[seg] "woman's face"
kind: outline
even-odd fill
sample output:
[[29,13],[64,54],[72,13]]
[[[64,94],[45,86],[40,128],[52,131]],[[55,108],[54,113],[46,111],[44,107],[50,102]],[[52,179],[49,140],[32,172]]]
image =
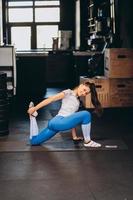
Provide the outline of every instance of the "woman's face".
[[80,96],[87,96],[85,95],[89,94],[90,90],[91,89],[87,86],[83,84],[80,84],[77,91],[79,97]]

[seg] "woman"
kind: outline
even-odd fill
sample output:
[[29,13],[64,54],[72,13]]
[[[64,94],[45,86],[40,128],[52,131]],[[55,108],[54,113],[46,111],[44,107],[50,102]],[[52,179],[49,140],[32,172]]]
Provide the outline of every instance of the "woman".
[[95,142],[91,140],[90,134],[91,130],[91,116],[90,112],[83,110],[85,111],[78,111],[80,104],[79,98],[82,96],[86,96],[87,94],[91,93],[91,101],[95,108],[95,112],[98,114],[101,114],[102,109],[99,101],[97,95],[94,83],[86,82],[81,84],[72,90],[70,89],[65,90],[59,93],[44,100],[35,106],[29,108],[28,112],[30,116],[30,117],[38,115],[36,111],[45,106],[55,101],[63,99],[62,100],[62,104],[60,109],[57,115],[48,122],[48,127],[43,130],[39,133],[30,136],[30,141],[31,145],[39,145],[44,142],[48,140],[59,132],[62,131],[69,130],[67,129],[72,129],[73,135],[77,136],[76,135],[75,127],[80,124],[82,129],[84,141],[84,146],[87,147],[101,147],[101,144]]

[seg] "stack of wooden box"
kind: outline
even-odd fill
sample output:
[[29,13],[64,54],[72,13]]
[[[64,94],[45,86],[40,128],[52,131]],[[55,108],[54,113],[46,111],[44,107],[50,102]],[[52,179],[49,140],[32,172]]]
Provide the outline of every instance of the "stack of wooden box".
[[[90,79],[91,78],[80,77],[80,82],[83,82],[88,80],[95,83],[97,90],[99,99],[102,104],[103,107],[128,107],[133,106],[133,49],[128,49],[124,48],[118,49],[120,48],[110,48],[112,49],[107,49],[105,50],[104,61],[104,71],[105,76],[103,77],[97,77]],[[89,108],[93,108],[93,105],[91,104],[90,95],[87,95],[87,97],[83,98],[83,100],[85,107]]]
[[109,87],[110,99],[110,107],[124,107],[133,106],[133,49],[121,48],[115,49],[117,48],[113,48],[111,49],[106,49],[104,58],[105,58],[104,68],[105,74],[106,77],[109,78],[109,82],[110,88]]

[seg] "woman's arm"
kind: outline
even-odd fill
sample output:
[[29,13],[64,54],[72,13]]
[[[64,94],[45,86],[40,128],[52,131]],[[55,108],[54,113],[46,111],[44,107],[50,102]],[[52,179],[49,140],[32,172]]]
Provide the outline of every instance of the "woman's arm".
[[36,111],[45,106],[53,102],[64,98],[65,95],[64,92],[61,92],[44,100],[40,102],[40,103],[33,107],[29,108],[27,112],[31,115],[32,114]]

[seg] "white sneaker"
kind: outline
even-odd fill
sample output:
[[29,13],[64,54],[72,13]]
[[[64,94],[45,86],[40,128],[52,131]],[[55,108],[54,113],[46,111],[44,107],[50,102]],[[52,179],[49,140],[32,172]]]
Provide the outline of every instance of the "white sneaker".
[[91,140],[87,143],[84,143],[84,146],[87,147],[92,147],[97,148],[101,147],[101,144],[98,143]]

